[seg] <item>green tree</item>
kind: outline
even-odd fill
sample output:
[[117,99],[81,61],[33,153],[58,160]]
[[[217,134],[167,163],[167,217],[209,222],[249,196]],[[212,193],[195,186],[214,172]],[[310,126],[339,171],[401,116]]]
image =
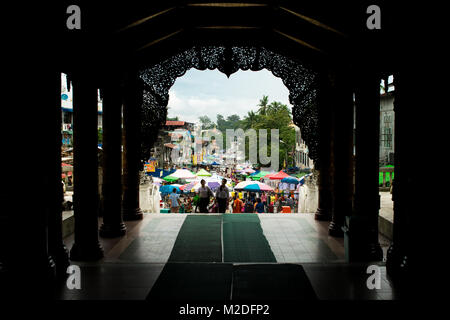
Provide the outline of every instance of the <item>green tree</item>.
[[[270,133],[270,129],[279,129],[279,139],[282,141],[279,145],[279,154],[280,164],[282,165],[286,159],[286,165],[292,163],[292,155],[288,154],[293,151],[295,144],[295,129],[291,126],[292,120],[292,115],[288,106],[277,101],[269,103],[265,95],[260,101],[261,107],[256,118],[255,122],[249,120],[250,116],[248,115],[242,122],[250,128],[257,130],[258,140],[259,142],[259,133],[258,129],[268,129],[268,138],[267,149],[268,155],[271,155]],[[251,126],[247,125],[252,122]],[[264,153],[267,150],[263,150]]]
[[240,116],[235,114],[234,115],[228,116],[227,119],[227,129],[236,129],[240,127],[241,121]]
[[206,130],[208,129],[212,129],[215,125],[207,115],[199,117],[199,120],[202,126],[202,129]]
[[249,128],[254,128],[258,120],[258,115],[253,111],[249,111],[242,121],[241,123],[244,130],[251,129]]
[[268,96],[263,96],[262,100],[261,98],[257,106],[260,107],[258,111],[259,114],[262,115],[266,115],[266,113],[268,105],[269,99],[268,101]]

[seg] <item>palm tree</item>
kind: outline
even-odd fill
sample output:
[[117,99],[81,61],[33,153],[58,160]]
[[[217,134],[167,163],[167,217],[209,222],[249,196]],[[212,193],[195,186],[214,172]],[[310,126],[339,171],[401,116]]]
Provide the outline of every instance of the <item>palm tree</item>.
[[251,111],[250,110],[243,120],[243,123],[244,129],[248,129],[253,128],[254,124],[257,122],[257,118],[258,116],[255,112]]
[[260,107],[258,111],[258,113],[262,115],[266,115],[268,103],[269,103],[268,98],[268,96],[263,96],[262,100],[261,98],[258,105],[256,106]]

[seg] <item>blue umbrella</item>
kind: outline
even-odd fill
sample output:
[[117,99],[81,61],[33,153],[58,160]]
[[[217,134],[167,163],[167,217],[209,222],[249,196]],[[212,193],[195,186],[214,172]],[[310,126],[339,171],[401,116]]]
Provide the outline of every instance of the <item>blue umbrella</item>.
[[298,179],[294,177],[291,176],[281,179],[281,182],[284,183],[292,184],[296,184],[300,183],[299,179]]
[[308,174],[305,175],[300,178],[299,177],[299,181],[300,185],[303,185],[305,181],[305,177],[306,178],[312,175],[312,173]]
[[168,185],[163,185],[165,186],[161,186],[159,191],[164,194],[172,193],[174,188],[176,189],[176,193],[181,193],[181,191],[179,187],[178,186]]

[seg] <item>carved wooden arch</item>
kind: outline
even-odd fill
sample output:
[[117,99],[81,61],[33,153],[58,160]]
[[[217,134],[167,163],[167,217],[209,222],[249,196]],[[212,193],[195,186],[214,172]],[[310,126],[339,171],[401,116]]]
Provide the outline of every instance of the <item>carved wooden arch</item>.
[[293,106],[292,114],[294,123],[301,128],[302,138],[309,147],[309,157],[314,161],[318,160],[318,148],[319,140],[317,100],[318,73],[312,69],[264,47],[222,46],[194,46],[189,49],[174,55],[168,59],[139,71],[139,76],[143,83],[143,102],[141,110],[141,164],[148,160],[151,149],[157,138],[158,132],[166,121],[169,90],[177,78],[183,76],[189,69],[194,68],[200,70],[212,70],[217,69],[229,76],[239,70],[247,70],[258,71],[265,69],[271,71],[273,75],[281,79],[289,91],[289,101]]

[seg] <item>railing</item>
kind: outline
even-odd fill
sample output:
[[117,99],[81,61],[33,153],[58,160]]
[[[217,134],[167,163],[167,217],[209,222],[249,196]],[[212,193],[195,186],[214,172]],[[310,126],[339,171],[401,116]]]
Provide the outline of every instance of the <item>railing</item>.
[[[382,184],[379,188],[380,191],[389,191],[392,184],[392,182],[394,174],[394,167],[382,167],[378,169],[380,170],[378,171],[382,173]],[[389,181],[389,185],[387,185],[387,181]],[[389,179],[388,180],[385,178],[389,177]]]

